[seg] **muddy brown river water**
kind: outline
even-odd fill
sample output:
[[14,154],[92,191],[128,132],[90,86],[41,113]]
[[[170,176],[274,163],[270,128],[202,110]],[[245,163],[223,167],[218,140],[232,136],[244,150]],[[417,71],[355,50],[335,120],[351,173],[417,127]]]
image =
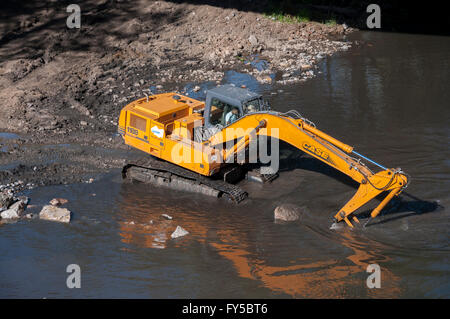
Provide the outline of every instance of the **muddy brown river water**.
[[[362,46],[323,61],[317,77],[304,83],[281,87],[259,84],[251,78],[230,72],[224,80],[247,86],[264,94],[270,101],[273,108],[282,111],[297,109],[324,131],[346,143],[354,146],[357,151],[389,167],[400,167],[412,176],[411,184],[399,200],[394,201],[368,228],[346,228],[330,229],[332,216],[356,191],[356,186],[346,178],[306,157],[282,167],[281,176],[270,185],[242,183],[252,196],[239,207],[200,195],[166,191],[145,185],[122,183],[119,169],[106,174],[91,184],[75,184],[41,187],[27,192],[35,206],[43,205],[55,196],[69,199],[68,207],[74,214],[71,224],[61,224],[36,220],[0,225],[0,297],[50,298],[103,297],[172,298],[379,298],[450,298],[448,227],[450,218],[449,84],[450,80],[450,37],[388,33],[360,32],[352,36],[365,42]],[[303,206],[307,214],[301,222],[286,224],[273,222],[273,209],[284,202]],[[77,263],[81,268],[81,289],[67,289],[66,266]],[[381,268],[381,289],[369,289],[366,285],[368,264],[378,264]],[[170,234],[178,224],[190,232],[187,237],[171,240]],[[161,219],[163,213],[173,216],[173,220]]]

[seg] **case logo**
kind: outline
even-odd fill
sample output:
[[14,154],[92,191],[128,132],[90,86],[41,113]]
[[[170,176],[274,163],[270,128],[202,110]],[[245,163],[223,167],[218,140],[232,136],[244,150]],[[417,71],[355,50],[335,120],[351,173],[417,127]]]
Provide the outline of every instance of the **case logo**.
[[303,142],[303,148],[310,153],[320,157],[328,162],[332,164],[334,164],[328,153],[306,142]]

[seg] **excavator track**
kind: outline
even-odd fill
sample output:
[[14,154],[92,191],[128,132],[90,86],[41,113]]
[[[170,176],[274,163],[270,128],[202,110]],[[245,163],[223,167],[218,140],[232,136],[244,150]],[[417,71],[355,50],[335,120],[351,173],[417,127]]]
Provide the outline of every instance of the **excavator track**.
[[248,197],[248,193],[237,186],[226,182],[222,180],[217,180],[204,176],[171,163],[149,156],[132,162],[125,165],[122,171],[122,176],[129,179],[180,190],[202,193],[208,195],[216,197],[223,197],[228,199],[235,203],[239,203]]

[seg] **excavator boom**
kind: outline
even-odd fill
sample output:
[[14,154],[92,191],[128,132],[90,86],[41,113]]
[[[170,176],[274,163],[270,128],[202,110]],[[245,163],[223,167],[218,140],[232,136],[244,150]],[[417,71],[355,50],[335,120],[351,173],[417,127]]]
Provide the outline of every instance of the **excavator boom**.
[[[345,174],[360,184],[356,193],[334,217],[337,222],[344,221],[352,228],[351,220],[359,223],[358,219],[353,215],[355,211],[384,191],[389,191],[388,196],[371,212],[371,218],[375,218],[393,197],[400,194],[409,182],[405,173],[400,169],[389,169],[356,152],[353,147],[341,142],[316,128],[310,121],[301,117],[296,118],[277,112],[261,112],[245,116],[227,128],[230,129],[236,128],[246,131],[254,127],[257,135],[265,135],[279,139],[310,155]],[[226,141],[227,131],[223,130],[209,140],[210,144],[219,144]],[[362,158],[383,169],[375,174],[363,163]],[[278,131],[278,136],[272,136],[269,132]],[[225,158],[231,157],[230,152],[226,152]],[[249,141],[247,137],[242,137],[242,140]],[[358,158],[351,156],[351,154],[358,156]],[[266,128],[261,131],[261,127]],[[238,148],[233,150],[237,152]]]

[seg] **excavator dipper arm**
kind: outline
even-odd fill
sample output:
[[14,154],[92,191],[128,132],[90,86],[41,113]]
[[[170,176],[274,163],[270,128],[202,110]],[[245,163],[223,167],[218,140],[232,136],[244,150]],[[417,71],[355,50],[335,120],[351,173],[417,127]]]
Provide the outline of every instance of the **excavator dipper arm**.
[[[388,169],[354,151],[352,147],[339,141],[317,129],[313,123],[306,119],[275,112],[261,112],[248,114],[209,139],[215,143],[227,141],[228,129],[234,128],[243,131],[252,131],[259,135],[264,135],[279,139],[286,142],[347,175],[360,184],[356,193],[338,212],[334,217],[337,222],[344,221],[352,228],[351,220],[360,223],[354,215],[355,211],[383,192],[389,191],[388,195],[371,213],[371,218],[375,218],[393,197],[400,194],[403,189],[408,185],[408,179],[405,173],[400,169]],[[242,136],[240,142],[230,150],[225,150],[224,158],[228,158],[249,144],[250,138]],[[362,158],[382,168],[380,172],[374,173],[363,163]],[[358,156],[356,157],[350,156],[350,154]]]

